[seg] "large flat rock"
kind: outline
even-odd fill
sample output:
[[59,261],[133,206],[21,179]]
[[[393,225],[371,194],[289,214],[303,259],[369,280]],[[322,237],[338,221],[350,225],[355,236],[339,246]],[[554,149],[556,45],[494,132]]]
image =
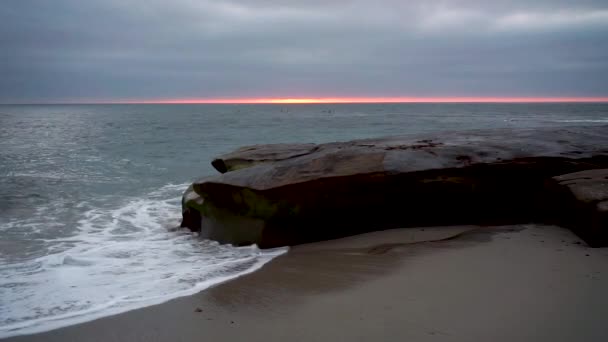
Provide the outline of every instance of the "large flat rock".
[[598,155],[608,156],[608,126],[594,126],[563,129],[478,130],[480,131],[440,133],[436,136],[420,135],[413,135],[351,141],[317,145],[311,144],[290,144],[260,145],[245,147],[215,159],[227,165],[236,164],[240,161],[247,161],[234,168],[241,172],[229,172],[221,177],[212,177],[201,181],[224,183],[264,190],[300,182],[304,182],[320,178],[327,178],[377,172],[394,173],[413,172],[432,169],[458,168],[479,164],[498,163],[521,159],[542,158],[582,159]]
[[315,145],[261,145],[243,148],[215,160],[214,165],[225,165],[225,174],[201,179],[193,184],[193,190],[205,201],[198,209],[202,215],[201,230],[203,236],[225,242],[240,244],[256,243],[263,247],[295,244],[345,236],[367,231],[410,226],[457,224],[492,224],[537,221],[546,181],[550,177],[584,170],[608,167],[608,126],[553,129],[493,130],[443,133],[432,136],[402,136]]

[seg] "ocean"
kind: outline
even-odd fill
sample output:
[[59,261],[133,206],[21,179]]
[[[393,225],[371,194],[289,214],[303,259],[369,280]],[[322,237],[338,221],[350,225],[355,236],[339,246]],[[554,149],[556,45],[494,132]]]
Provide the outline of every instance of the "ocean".
[[181,296],[192,294],[224,281],[255,271],[288,249],[260,250],[255,246],[238,248],[200,239],[194,234],[178,228],[181,216],[180,195],[195,178],[216,173],[209,164],[214,156],[248,144],[291,142],[326,142],[402,134],[490,128],[608,124],[608,104],[580,104],[391,104],[253,105],[0,105],[0,338],[44,331],[163,302]]

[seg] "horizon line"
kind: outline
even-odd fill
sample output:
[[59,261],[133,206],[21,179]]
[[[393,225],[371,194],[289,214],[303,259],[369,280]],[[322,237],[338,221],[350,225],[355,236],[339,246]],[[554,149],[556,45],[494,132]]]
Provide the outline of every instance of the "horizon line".
[[33,105],[37,104],[42,105],[49,104],[128,104],[323,104],[390,103],[601,103],[608,102],[608,97],[288,97],[284,98],[217,98],[213,99],[197,98],[151,99],[107,100],[59,101],[47,102],[3,103],[7,105]]

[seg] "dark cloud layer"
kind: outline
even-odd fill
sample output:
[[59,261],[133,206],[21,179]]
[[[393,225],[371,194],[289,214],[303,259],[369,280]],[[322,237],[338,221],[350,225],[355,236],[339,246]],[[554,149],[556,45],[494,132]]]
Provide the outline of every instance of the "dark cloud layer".
[[4,0],[0,11],[0,102],[84,101],[171,98],[334,96],[608,96],[608,4],[604,1],[487,1],[400,1],[315,0],[311,1],[243,0],[222,1],[218,0]]

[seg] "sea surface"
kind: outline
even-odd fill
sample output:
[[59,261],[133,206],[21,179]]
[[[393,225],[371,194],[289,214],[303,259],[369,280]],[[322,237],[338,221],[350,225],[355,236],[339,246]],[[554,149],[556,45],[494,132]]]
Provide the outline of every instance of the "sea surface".
[[180,195],[195,178],[216,173],[209,164],[214,156],[247,144],[290,142],[325,142],[401,134],[504,127],[564,126],[608,123],[608,104],[349,104],[325,105],[0,105],[0,337],[44,331],[163,302],[181,296],[192,294],[216,284],[256,270],[288,249],[260,250],[255,246],[238,248],[204,240],[180,228]]

